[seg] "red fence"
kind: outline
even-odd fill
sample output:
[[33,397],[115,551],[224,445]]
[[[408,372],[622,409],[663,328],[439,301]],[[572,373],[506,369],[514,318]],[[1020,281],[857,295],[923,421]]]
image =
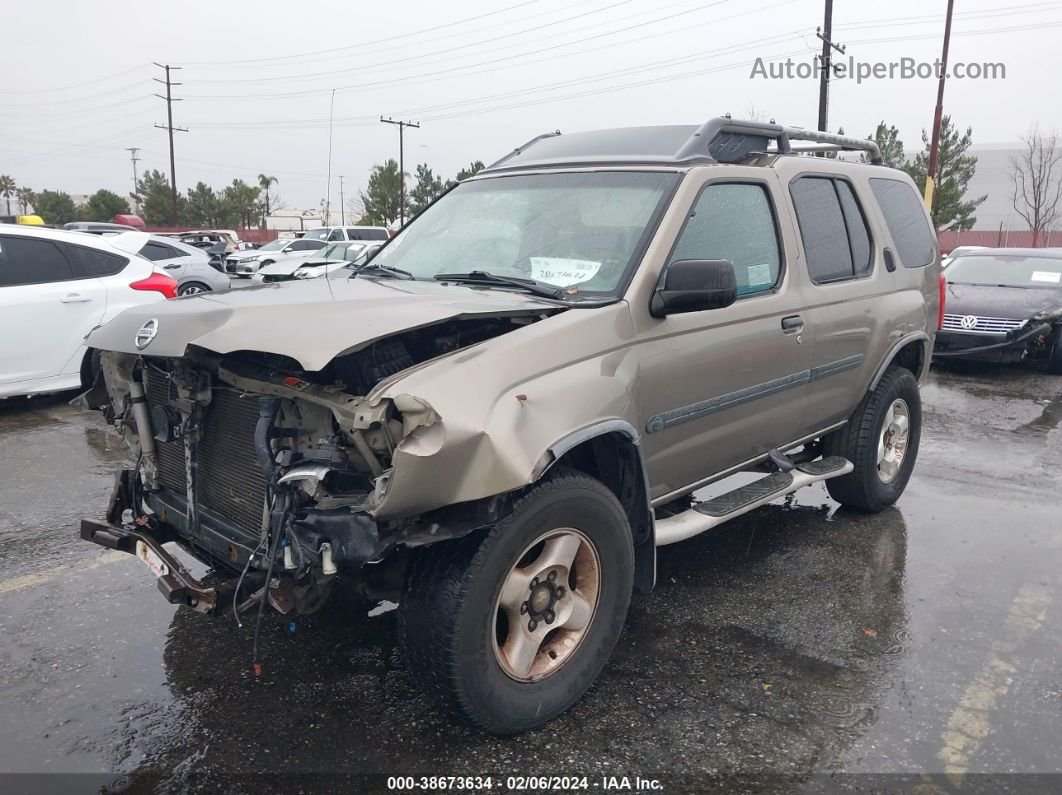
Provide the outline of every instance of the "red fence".
[[[242,241],[262,244],[276,239],[279,235],[278,231],[273,229],[242,228],[238,228],[234,230]],[[202,230],[202,227],[154,227],[148,226],[145,231],[153,233],[176,233]]]
[[938,243],[942,253],[947,253],[960,246],[980,246],[998,248],[1002,247],[1009,248],[1022,247],[1033,248],[1062,247],[1062,233],[1056,230],[1039,234],[1034,245],[1032,231],[1002,230],[993,231],[938,231]]

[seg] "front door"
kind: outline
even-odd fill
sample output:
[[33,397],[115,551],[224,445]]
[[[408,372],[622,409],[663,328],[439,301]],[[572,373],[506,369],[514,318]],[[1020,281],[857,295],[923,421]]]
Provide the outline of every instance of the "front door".
[[706,182],[694,202],[668,261],[726,259],[734,265],[738,288],[738,300],[728,308],[667,316],[650,329],[651,338],[640,347],[639,408],[644,417],[643,442],[654,499],[698,482],[798,438],[808,375],[810,349],[804,343],[802,282],[787,271],[776,207],[781,204],[776,180],[750,179],[746,181],[718,180]]
[[79,352],[84,353],[84,338],[102,319],[106,304],[105,288],[99,278],[84,278],[68,254],[69,249],[46,239],[18,235],[0,236],[0,339],[0,385],[57,377],[72,367],[75,373],[80,366]]

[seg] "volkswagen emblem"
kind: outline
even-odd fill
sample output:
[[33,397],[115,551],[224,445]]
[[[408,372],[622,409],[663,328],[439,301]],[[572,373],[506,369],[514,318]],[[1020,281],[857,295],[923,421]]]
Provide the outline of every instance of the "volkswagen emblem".
[[154,339],[157,334],[158,328],[158,320],[153,318],[145,322],[136,333],[134,340],[135,344],[138,349],[143,349]]
[[960,324],[963,329],[967,330],[971,330],[976,327],[978,320],[977,316],[967,315],[961,318]]

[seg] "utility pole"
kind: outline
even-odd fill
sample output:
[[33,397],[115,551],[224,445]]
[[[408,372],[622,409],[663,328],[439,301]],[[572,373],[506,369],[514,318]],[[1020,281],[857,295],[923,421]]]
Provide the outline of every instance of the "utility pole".
[[399,162],[400,180],[400,229],[404,224],[405,219],[404,160],[404,127],[419,128],[421,124],[409,121],[396,121],[389,117],[385,119],[381,115],[380,122],[387,123],[398,126],[400,138],[400,158]]
[[130,152],[133,172],[133,178],[134,190],[132,195],[134,206],[134,212],[139,214],[139,206],[137,198],[138,185],[137,162],[141,159],[137,156],[140,149],[136,147],[130,147],[125,150]]
[[329,131],[328,162],[327,166],[328,170],[326,189],[325,213],[325,225],[329,226],[331,222],[330,210],[331,190],[332,145],[333,139],[333,121],[334,101],[336,90],[334,87],[331,92],[329,118]]
[[828,105],[829,81],[832,69],[831,63],[832,49],[841,54],[845,54],[845,46],[835,44],[832,40],[832,22],[833,0],[825,0],[825,15],[823,27],[815,29],[817,37],[822,40],[822,51],[819,57],[820,79],[818,113],[818,131],[828,132]]
[[171,69],[179,71],[180,67],[172,67],[168,64],[164,65],[156,62],[155,65],[165,70],[165,81],[153,77],[154,81],[166,86],[166,95],[156,94],[159,98],[166,100],[167,110],[167,125],[154,124],[156,128],[168,130],[169,144],[171,188],[171,201],[170,226],[177,227],[177,192],[175,172],[174,142],[173,135],[174,131],[188,132],[187,128],[173,127],[172,102],[181,100],[172,98],[172,87],[182,85],[171,81]]
[[345,226],[345,215],[344,192],[344,175],[339,175],[340,186],[341,214],[341,226]]
[[954,0],[948,0],[943,46],[939,77],[937,99],[934,115],[933,128],[924,194],[924,201],[931,214],[935,187],[935,178],[937,170],[944,94],[946,77]]

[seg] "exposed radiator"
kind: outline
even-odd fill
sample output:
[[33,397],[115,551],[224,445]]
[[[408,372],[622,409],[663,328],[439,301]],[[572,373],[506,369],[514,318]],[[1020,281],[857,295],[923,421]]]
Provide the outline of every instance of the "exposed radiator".
[[[252,533],[257,533],[261,526],[266,483],[255,453],[254,432],[259,413],[258,398],[242,396],[232,389],[221,387],[214,390],[211,404],[206,410],[198,458],[198,496],[200,506]],[[184,495],[186,491],[183,441],[157,443],[159,478],[162,488]],[[147,382],[147,395],[150,406],[176,397],[176,391],[165,374],[150,367]]]

